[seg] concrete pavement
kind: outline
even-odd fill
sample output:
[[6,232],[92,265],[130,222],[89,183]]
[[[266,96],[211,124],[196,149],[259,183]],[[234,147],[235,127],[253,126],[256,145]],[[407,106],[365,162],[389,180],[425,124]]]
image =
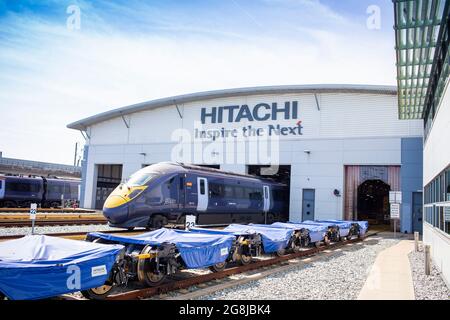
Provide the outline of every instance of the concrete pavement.
[[414,248],[414,241],[408,240],[401,240],[399,243],[379,253],[371,269],[368,277],[358,297],[359,300],[414,300],[415,298],[411,269],[408,255]]

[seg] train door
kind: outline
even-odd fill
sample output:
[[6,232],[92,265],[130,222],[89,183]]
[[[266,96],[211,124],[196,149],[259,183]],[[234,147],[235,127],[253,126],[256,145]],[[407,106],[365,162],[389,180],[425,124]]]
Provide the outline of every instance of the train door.
[[269,186],[264,185],[263,188],[263,209],[264,213],[268,212],[270,209],[270,190]]
[[208,182],[206,178],[198,177],[197,180],[197,188],[198,198],[197,207],[197,211],[206,211],[208,207]]
[[5,193],[5,180],[1,179],[0,180],[0,199],[1,201],[4,197]]
[[184,174],[180,174],[179,177],[179,185],[178,204],[178,208],[182,210],[185,209],[186,205],[186,175]]

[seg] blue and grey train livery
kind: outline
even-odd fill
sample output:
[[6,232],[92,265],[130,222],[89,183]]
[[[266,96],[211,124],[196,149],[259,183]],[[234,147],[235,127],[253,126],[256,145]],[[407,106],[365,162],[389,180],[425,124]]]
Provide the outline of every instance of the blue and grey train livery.
[[288,219],[288,202],[286,197],[289,193],[287,185],[249,175],[224,172],[219,170],[190,165],[166,162],[148,166],[134,173],[126,182],[119,185],[109,196],[105,202],[103,209],[103,213],[111,226],[124,228],[145,227],[160,228],[169,222],[184,223],[185,215],[196,215],[197,224],[253,223],[271,223],[279,220],[284,221]]
[[36,203],[42,207],[57,207],[61,205],[61,196],[65,201],[78,202],[79,200],[79,189],[80,181],[78,180],[59,179],[55,178],[35,177],[9,176],[0,176],[0,207],[29,207],[31,203]]

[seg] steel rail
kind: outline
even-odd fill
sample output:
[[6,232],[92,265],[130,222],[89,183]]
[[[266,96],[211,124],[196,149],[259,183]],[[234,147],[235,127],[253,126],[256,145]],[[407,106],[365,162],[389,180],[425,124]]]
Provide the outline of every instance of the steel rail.
[[336,249],[344,246],[347,244],[359,242],[366,238],[377,234],[379,232],[374,232],[364,238],[357,238],[341,242],[333,243],[326,246],[317,247],[286,255],[265,260],[256,261],[248,265],[234,267],[215,273],[210,273],[181,280],[177,280],[154,287],[139,289],[113,295],[106,297],[106,300],[132,300],[149,298],[156,295],[187,288],[199,284],[225,278],[229,276],[254,270],[273,265],[279,264],[283,262],[313,255],[329,249]]
[[[63,209],[61,208],[37,208],[37,212],[40,213],[48,212],[49,213],[55,212],[68,213],[94,213],[97,211],[92,209],[71,208],[67,207]],[[9,212],[28,213],[30,210],[30,208],[22,208],[16,207],[12,208],[6,207],[1,207],[0,209],[0,213]]]
[[[62,237],[69,237],[67,238],[74,237],[79,237],[86,236],[88,232],[85,231],[81,232],[76,232],[54,233],[48,233],[42,234],[47,236]],[[111,230],[107,231],[91,231],[94,232],[98,232],[112,234],[123,234],[132,235],[136,234],[147,231],[145,230],[137,230],[133,231],[121,230]],[[0,236],[0,240],[11,240],[20,238],[26,235],[23,234],[21,235],[8,235]]]
[[[35,222],[35,226],[52,226],[75,225],[88,225],[92,224],[96,225],[101,224],[105,224],[108,222],[104,219],[88,219],[66,220],[62,219],[50,220],[51,219],[41,220],[37,219]],[[32,224],[31,220],[0,220],[0,228],[24,227],[31,227]]]

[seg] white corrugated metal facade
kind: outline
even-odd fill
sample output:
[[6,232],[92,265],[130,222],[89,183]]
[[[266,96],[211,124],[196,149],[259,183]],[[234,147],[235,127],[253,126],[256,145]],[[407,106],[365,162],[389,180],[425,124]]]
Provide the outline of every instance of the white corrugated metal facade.
[[[334,190],[344,191],[344,173],[345,165],[402,165],[402,139],[415,138],[421,141],[423,134],[423,120],[399,120],[396,90],[390,87],[386,90],[377,90],[377,86],[373,86],[373,93],[366,90],[342,90],[338,87],[306,92],[300,88],[297,93],[291,88],[285,94],[281,86],[279,92],[261,94],[248,92],[208,99],[202,99],[185,102],[174,99],[174,103],[133,112],[120,111],[115,115],[108,115],[107,119],[85,119],[68,126],[75,129],[83,128],[88,137],[87,141],[88,151],[86,155],[83,207],[94,207],[96,182],[96,164],[123,164],[122,178],[126,178],[145,164],[174,160],[171,156],[172,151],[177,142],[172,135],[179,128],[185,129],[192,135],[200,121],[201,109],[205,108],[209,111],[214,107],[237,105],[247,105],[251,108],[260,103],[277,103],[280,108],[288,101],[298,101],[298,119],[284,119],[261,121],[249,121],[214,123],[206,123],[202,129],[239,129],[245,126],[264,127],[270,125],[293,126],[301,120],[302,135],[288,135],[280,138],[279,147],[279,164],[291,165],[290,219],[295,222],[301,219],[302,203],[302,189],[315,189],[315,218],[343,218],[343,197],[333,195]],[[221,164],[221,169],[238,172],[246,172],[246,165],[259,163],[249,162],[249,150],[244,151],[242,163],[223,163],[227,150],[213,150],[214,156]],[[194,164],[201,164],[206,162],[195,159]],[[240,138],[241,144],[246,138]],[[405,231],[412,229],[405,226]]]

